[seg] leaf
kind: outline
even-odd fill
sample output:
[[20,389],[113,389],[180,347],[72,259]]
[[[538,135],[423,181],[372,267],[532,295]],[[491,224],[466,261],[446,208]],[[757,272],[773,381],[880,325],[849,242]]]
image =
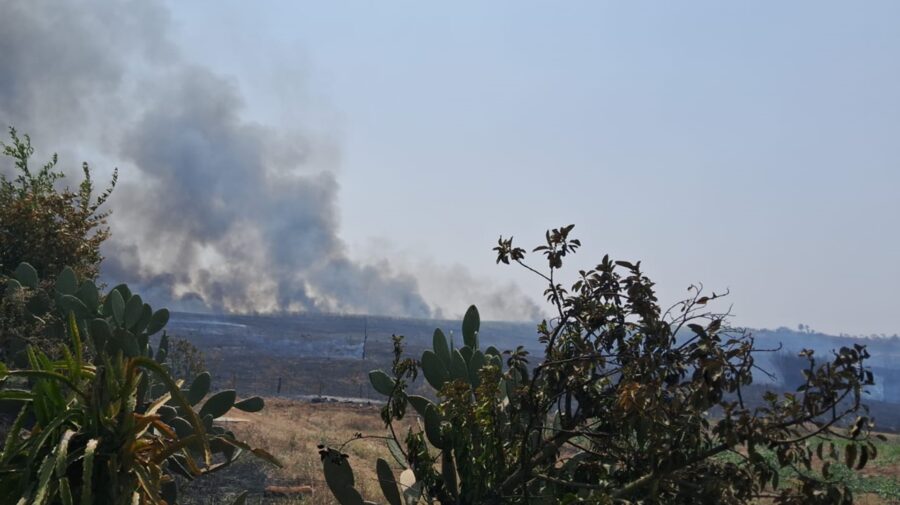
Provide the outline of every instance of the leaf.
[[867,446],[863,445],[860,448],[860,453],[859,460],[856,466],[856,470],[860,470],[864,468],[869,459],[869,452]]
[[120,327],[124,321],[124,315],[125,303],[120,292],[118,290],[114,290],[109,293],[110,303],[113,319]]
[[209,392],[211,385],[211,375],[207,372],[201,372],[193,381],[190,386],[186,396],[188,401],[191,405],[197,405]]
[[67,294],[60,296],[59,301],[60,307],[64,314],[68,315],[71,310],[79,320],[85,318],[89,315],[89,309],[80,299],[72,295]]
[[455,349],[452,354],[452,357],[450,373],[451,379],[458,380],[468,381],[468,371],[465,360],[459,350]]
[[35,270],[33,266],[26,262],[21,262],[14,272],[13,277],[23,286],[33,289],[37,287],[39,279],[37,271]]
[[153,314],[146,330],[147,335],[152,335],[163,329],[169,320],[170,314],[167,309],[164,308],[157,311]]
[[353,471],[346,457],[338,451],[332,448],[327,448],[319,452],[322,459],[324,476],[327,484],[341,505],[360,505],[363,503],[360,495],[353,487],[355,483]]
[[75,295],[81,300],[91,313],[95,313],[100,304],[100,296],[96,286],[92,281],[87,280],[82,283]]
[[427,350],[423,354],[421,360],[421,364],[423,372],[428,383],[436,390],[440,390],[449,378],[448,368],[444,366],[434,352]]
[[7,296],[12,295],[23,289],[22,284],[15,279],[9,278],[6,283],[6,289],[5,293]]
[[445,335],[440,329],[435,329],[433,336],[433,347],[435,355],[439,358],[444,367],[449,368],[451,358],[449,345]]
[[403,505],[397,483],[389,464],[383,458],[378,458],[376,464],[376,472],[383,495],[390,505]]
[[142,309],[140,317],[136,324],[131,328],[135,333],[139,334],[143,333],[151,321],[153,313],[152,309],[150,305],[144,302]]
[[124,311],[124,323],[125,327],[130,329],[134,328],[141,318],[143,311],[143,301],[139,295],[133,295],[126,303]]
[[203,418],[208,415],[212,416],[213,419],[219,418],[229,411],[234,405],[236,397],[236,392],[233,390],[224,390],[212,395],[204,404],[199,413],[199,417]]
[[373,370],[369,372],[370,382],[375,390],[385,396],[391,396],[394,389],[394,380],[383,371],[381,370]]
[[462,329],[465,345],[466,345],[473,349],[477,349],[477,337],[480,327],[480,317],[477,309],[475,305],[471,305],[468,309],[465,314],[463,321]]
[[856,458],[857,452],[857,446],[854,444],[848,444],[845,449],[844,461],[845,465],[849,468],[853,468],[854,462]]
[[55,290],[59,293],[65,295],[74,295],[78,288],[77,277],[73,269],[67,266],[57,275]]
[[97,318],[91,320],[88,325],[89,329],[89,335],[92,340],[95,347],[98,352],[102,351],[108,341],[113,337],[108,323],[105,319]]
[[179,438],[186,438],[194,433],[194,427],[185,419],[180,417],[176,417],[166,423],[175,431]]
[[409,395],[408,400],[418,414],[423,417],[425,416],[425,412],[427,407],[434,404],[429,400],[421,396],[413,395]]
[[444,446],[441,430],[441,417],[434,405],[427,405],[424,418],[424,424],[426,435],[429,441],[435,447],[442,450]]
[[249,492],[250,491],[245,491],[238,495],[237,497],[232,503],[232,505],[245,505],[247,496],[248,496]]
[[255,396],[240,401],[234,404],[234,408],[236,408],[243,411],[252,413],[261,411],[264,407],[264,401],[260,396]]
[[404,455],[397,442],[392,438],[388,438],[387,445],[391,454],[397,463],[401,468],[407,468],[407,463]]

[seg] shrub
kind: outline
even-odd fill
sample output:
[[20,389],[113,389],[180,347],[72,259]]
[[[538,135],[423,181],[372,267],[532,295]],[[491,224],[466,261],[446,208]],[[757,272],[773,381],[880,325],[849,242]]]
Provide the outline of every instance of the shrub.
[[35,171],[29,163],[34,151],[29,136],[18,137],[16,130],[10,128],[11,145],[1,144],[3,153],[14,161],[16,176],[12,181],[0,173],[0,274],[8,276],[21,262],[28,262],[50,283],[55,275],[68,265],[81,278],[95,280],[101,260],[100,246],[109,233],[106,223],[109,212],[98,212],[100,208],[110,195],[117,180],[117,171],[113,174],[110,186],[94,199],[94,185],[88,163],[82,165],[84,178],[75,192],[66,187],[60,190],[55,187],[66,177],[55,169],[58,160],[55,153],[48,162]]
[[[28,343],[51,353],[64,335],[63,323],[54,315],[52,285],[55,275],[68,265],[81,278],[92,280],[96,279],[101,258],[100,246],[109,234],[106,220],[109,214],[99,210],[114,188],[117,178],[115,171],[106,190],[94,199],[94,185],[88,165],[83,163],[84,178],[76,191],[56,188],[64,179],[64,175],[56,170],[57,156],[53,155],[50,161],[35,170],[30,164],[34,149],[27,134],[21,138],[10,128],[11,145],[0,143],[3,154],[13,160],[15,177],[11,180],[0,172],[0,300],[0,361],[9,363],[19,354],[19,364],[24,364],[24,357],[20,353]],[[6,279],[14,275],[14,268],[26,261],[41,274],[44,294],[31,293],[32,306],[26,310],[22,298],[2,296]],[[42,313],[37,313],[38,303],[45,308]],[[26,316],[27,311],[39,317]]]
[[[465,346],[453,350],[440,330],[434,331],[433,348],[416,360],[402,357],[401,337],[395,338],[395,359],[390,372],[375,370],[369,375],[374,388],[388,398],[381,414],[399,475],[388,461],[378,459],[376,468],[385,500],[392,505],[424,501],[445,504],[555,503],[747,503],[766,496],[781,504],[852,503],[852,492],[829,474],[830,461],[839,460],[861,469],[876,451],[869,439],[872,424],[860,402],[861,390],[873,377],[863,364],[868,355],[863,346],[841,349],[822,362],[806,350],[804,380],[797,392],[751,399],[746,389],[753,381],[755,347],[752,335],[730,327],[726,316],[706,309],[719,296],[691,287],[690,297],[665,310],[659,306],[652,281],[643,274],[640,264],[604,258],[595,268],[580,272],[569,288],[558,282],[564,260],[580,247],[569,226],[547,232],[545,243],[533,250],[545,256],[548,268],[543,272],[525,263],[526,252],[502,236],[496,249],[498,263],[517,263],[547,280],[546,296],[555,313],[536,328],[545,354],[535,362],[522,347],[504,353],[480,345],[478,309],[470,307],[461,325]],[[321,447],[323,471],[331,491],[342,505],[362,505],[348,458],[337,449]],[[406,393],[420,372],[433,389],[436,401]],[[410,406],[421,421],[420,428],[398,434],[394,424],[410,414]],[[789,482],[779,481],[779,469],[800,469]],[[842,449],[828,442],[836,438],[848,442]],[[824,461],[820,471],[811,470],[816,459]]]
[[[74,269],[64,268],[52,284],[58,312],[66,318],[69,343],[61,348],[62,360],[52,360],[38,348],[27,347],[28,369],[10,370],[0,365],[0,399],[6,407],[13,406],[19,411],[0,454],[0,495],[24,503],[45,504],[100,503],[114,505],[176,503],[175,474],[191,479],[226,467],[247,451],[276,464],[275,458],[236,439],[233,433],[213,423],[233,407],[253,413],[263,408],[263,399],[256,397],[237,401],[233,390],[217,392],[203,401],[210,389],[210,375],[205,372],[195,377],[187,389],[182,389],[182,381],[173,379],[167,368],[168,339],[164,332],[154,353],[149,338],[163,329],[168,320],[168,310],[155,310],[122,284],[102,298],[92,280],[79,281]],[[38,286],[36,271],[26,263],[16,269],[16,278],[7,282],[6,295],[11,297]]]

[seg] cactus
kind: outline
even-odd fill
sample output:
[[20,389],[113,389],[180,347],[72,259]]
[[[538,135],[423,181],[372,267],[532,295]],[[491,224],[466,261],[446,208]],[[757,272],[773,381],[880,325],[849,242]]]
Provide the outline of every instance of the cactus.
[[[186,390],[169,375],[166,364],[168,337],[163,331],[154,354],[149,338],[164,329],[170,314],[164,309],[155,311],[124,285],[112,289],[102,301],[93,281],[80,282],[72,269],[66,268],[55,279],[56,308],[67,323],[68,345],[62,347],[63,361],[53,363],[42,350],[26,348],[30,368],[13,370],[0,366],[0,400],[19,404],[19,416],[0,455],[0,496],[21,497],[23,503],[90,503],[129,504],[138,499],[142,503],[175,503],[174,474],[192,479],[223,468],[247,452],[278,465],[277,460],[263,450],[250,447],[213,421],[233,408],[255,413],[265,407],[261,397],[237,400],[234,390],[221,391],[210,396],[210,374],[200,373]],[[18,296],[19,289],[33,289],[38,283],[34,269],[25,263],[15,270],[16,290],[7,290],[5,296]],[[28,423],[28,434],[23,439],[18,436]],[[83,459],[71,459],[71,454],[84,454]],[[76,469],[80,479],[71,478]],[[199,409],[195,408],[208,396]]]
[[[399,478],[395,478],[394,473],[387,461],[379,459],[376,464],[376,471],[384,498],[391,505],[416,504],[425,495],[442,496],[447,499],[459,496],[458,476],[473,476],[465,446],[469,441],[458,428],[453,427],[447,402],[437,404],[424,397],[401,393],[405,383],[399,373],[394,377],[382,370],[374,370],[368,375],[373,388],[381,394],[409,405],[420,416],[422,433],[409,432],[406,439],[407,451],[403,451],[393,438],[388,441],[389,449],[401,470]],[[476,398],[485,371],[494,375],[501,367],[500,353],[492,347],[483,352],[478,348],[479,314],[476,306],[471,306],[466,313],[463,324],[464,347],[452,349],[445,335],[439,328],[434,331],[431,349],[425,350],[418,363],[428,383],[438,395],[460,395]],[[357,505],[366,503],[354,485],[353,472],[346,455],[335,449],[320,447],[320,453],[327,482],[332,493],[341,505]],[[430,454],[431,449],[441,451],[441,472],[435,472]],[[491,394],[492,401],[501,395]]]

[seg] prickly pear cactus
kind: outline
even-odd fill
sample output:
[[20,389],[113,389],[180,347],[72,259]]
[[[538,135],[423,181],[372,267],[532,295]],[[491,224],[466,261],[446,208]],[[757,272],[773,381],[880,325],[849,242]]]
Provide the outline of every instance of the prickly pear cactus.
[[[493,483],[483,481],[485,467],[494,464],[502,467],[502,459],[489,461],[490,451],[475,455],[473,448],[488,447],[489,437],[497,430],[493,427],[499,420],[500,406],[511,389],[503,384],[503,366],[500,353],[494,346],[482,351],[479,345],[480,316],[476,307],[472,306],[467,310],[462,325],[463,347],[453,349],[442,329],[435,329],[432,340],[432,348],[425,350],[418,361],[411,361],[416,373],[410,373],[410,360],[400,360],[401,347],[395,342],[395,361],[392,373],[375,369],[368,375],[373,388],[389,400],[381,416],[390,427],[392,421],[403,418],[410,406],[420,430],[409,430],[402,441],[392,434],[388,443],[394,462],[394,469],[386,460],[378,459],[376,467],[381,492],[389,505],[411,505],[427,499],[447,503],[472,503],[465,500],[467,496],[486,496],[485,490]],[[341,505],[357,505],[365,503],[355,486],[352,469],[346,455],[335,449],[321,447],[320,454],[326,479],[330,489]],[[419,370],[438,401],[405,392],[409,381]],[[478,419],[470,415],[476,407],[486,419]]]
[[[250,447],[214,421],[234,408],[248,412],[259,412],[265,405],[260,397],[238,400],[233,389],[211,394],[211,376],[205,372],[198,375],[187,388],[170,376],[167,367],[168,336],[163,332],[154,353],[150,338],[163,330],[170,316],[166,309],[155,310],[123,284],[102,297],[93,281],[80,281],[69,267],[58,274],[53,290],[56,309],[66,323],[69,344],[62,347],[63,361],[55,362],[39,349],[27,348],[29,368],[11,371],[0,365],[0,402],[18,404],[19,415],[9,435],[16,435],[28,428],[26,437],[9,436],[0,454],[0,496],[20,496],[24,503],[102,503],[117,504],[177,502],[174,474],[193,479],[229,465],[246,451],[278,465],[277,460],[263,450]],[[21,264],[7,284],[4,296],[18,296],[39,286],[37,272],[27,264]]]

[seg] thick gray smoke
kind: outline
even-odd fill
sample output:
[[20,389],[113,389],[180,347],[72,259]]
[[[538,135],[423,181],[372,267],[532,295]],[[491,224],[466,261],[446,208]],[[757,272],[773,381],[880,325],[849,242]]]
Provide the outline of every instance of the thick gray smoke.
[[339,188],[327,147],[302,134],[290,134],[249,121],[237,86],[208,69],[186,61],[169,38],[170,20],[164,5],[151,1],[100,1],[66,2],[1,0],[0,11],[0,125],[12,125],[30,134],[40,146],[120,166],[121,182],[109,203],[113,207],[112,238],[107,244],[103,275],[108,282],[128,282],[155,299],[181,309],[251,312],[306,311],[364,312],[425,318],[435,313],[419,294],[416,280],[389,267],[364,265],[351,261],[339,236],[336,197]]

